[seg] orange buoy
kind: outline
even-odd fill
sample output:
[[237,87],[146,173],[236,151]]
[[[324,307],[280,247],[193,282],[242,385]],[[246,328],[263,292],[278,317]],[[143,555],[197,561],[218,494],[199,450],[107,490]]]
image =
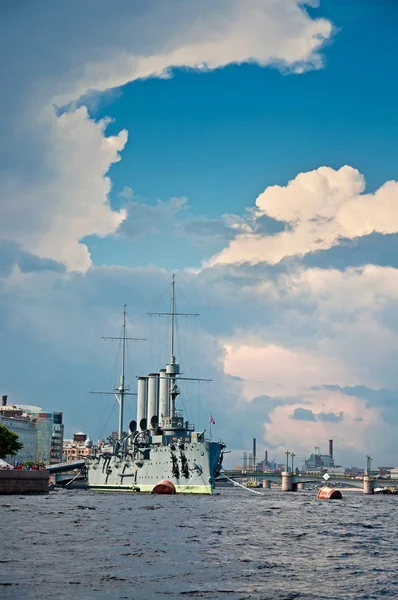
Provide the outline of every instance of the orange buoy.
[[174,485],[171,481],[167,480],[162,480],[156,484],[153,489],[151,493],[154,494],[175,494],[176,490]]
[[319,489],[317,496],[318,499],[342,499],[342,495],[340,490],[333,488],[327,487],[323,487]]

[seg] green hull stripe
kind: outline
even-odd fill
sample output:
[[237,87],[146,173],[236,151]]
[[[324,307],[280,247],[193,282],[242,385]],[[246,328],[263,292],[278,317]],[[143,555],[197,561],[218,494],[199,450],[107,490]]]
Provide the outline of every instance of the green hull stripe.
[[[91,491],[110,492],[118,492],[141,493],[151,493],[154,487],[153,485],[142,485],[138,486],[139,490],[132,487],[95,486],[90,486],[87,488]],[[175,486],[177,494],[212,494],[212,488],[210,485],[206,486],[202,485],[192,486],[180,486]]]

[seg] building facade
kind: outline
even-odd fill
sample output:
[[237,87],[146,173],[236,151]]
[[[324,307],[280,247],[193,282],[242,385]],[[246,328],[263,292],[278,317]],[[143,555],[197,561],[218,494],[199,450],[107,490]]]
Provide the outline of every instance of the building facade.
[[0,413],[0,423],[18,435],[19,440],[23,445],[22,449],[14,456],[6,456],[4,460],[10,464],[17,465],[29,461],[36,462],[37,433],[35,425],[29,418],[25,418],[21,416],[4,416]]
[[[29,449],[29,459],[20,460],[20,462],[32,461],[41,464],[58,463],[62,461],[63,435],[64,431],[63,418],[63,412],[45,412],[39,407],[24,405],[7,405],[7,396],[2,396],[2,400],[0,410],[0,416],[4,419],[18,419],[31,424],[20,429],[21,435],[24,435],[25,443],[20,435],[20,441],[25,444],[30,444]],[[28,441],[28,431],[34,430],[35,444],[35,449],[32,454],[31,450],[32,441]],[[22,453],[25,457],[26,453],[22,449]]]
[[74,434],[73,439],[65,439],[63,442],[63,462],[73,462],[81,458],[88,456],[94,452],[94,446],[92,441],[87,435],[82,432],[78,432]]
[[50,456],[50,463],[52,464],[62,462],[63,444],[64,425],[63,424],[63,413],[58,411],[52,413],[52,431],[51,443]]

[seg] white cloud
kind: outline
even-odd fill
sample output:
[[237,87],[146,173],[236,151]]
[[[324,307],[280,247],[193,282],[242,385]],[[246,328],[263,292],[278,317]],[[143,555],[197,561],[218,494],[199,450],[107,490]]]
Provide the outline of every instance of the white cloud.
[[183,212],[188,208],[187,199],[183,197],[179,198],[175,197],[166,201],[158,200],[156,204],[152,205],[136,201],[131,201],[127,204],[126,215],[126,220],[124,220],[119,229],[119,233],[127,236],[131,238],[138,238],[150,234],[156,234],[166,227],[169,231],[173,230],[173,218],[179,213]]
[[119,194],[120,197],[125,198],[129,200],[132,200],[134,197],[134,192],[131,187],[127,186],[124,186],[122,190]]
[[263,235],[253,232],[243,233],[234,240],[219,254],[211,259],[210,264],[223,263],[221,264],[247,261],[253,263],[265,261],[274,264],[289,256],[301,256],[313,251],[330,248],[338,243],[341,238],[356,238],[373,232],[388,233],[398,232],[398,183],[393,181],[386,183],[373,194],[363,194],[365,187],[364,177],[355,169],[347,165],[337,170],[327,167],[321,167],[311,172],[301,173],[286,186],[269,186],[256,200],[255,216],[260,219],[263,215],[286,223],[290,226],[284,231],[275,235]]
[[[322,393],[309,393],[303,397],[303,401],[294,404],[277,406],[270,414],[270,422],[265,424],[264,428],[266,439],[274,448],[274,452],[281,456],[287,447],[294,450],[297,457],[307,456],[315,446],[321,446],[323,453],[327,453],[327,443],[328,439],[334,439],[335,455],[337,461],[346,465],[349,459],[359,464],[364,463],[366,453],[377,451],[379,458],[386,454],[385,440],[394,435],[394,428],[386,424],[382,419],[379,408],[366,406],[366,400],[356,397],[349,397],[340,393],[323,390]],[[297,420],[292,418],[294,410],[301,407],[318,412],[320,408],[323,413],[343,413],[342,419],[335,423],[328,421]],[[377,445],[371,441],[377,436]],[[303,463],[297,458],[296,462]]]
[[[182,66],[200,69],[213,69],[233,63],[252,61],[262,65],[276,65],[296,71],[320,67],[322,63],[320,50],[325,39],[330,38],[332,27],[326,19],[311,19],[296,0],[204,0],[200,3],[171,0],[148,0],[138,9],[135,3],[121,3],[116,7],[103,0],[97,0],[94,20],[91,3],[75,3],[74,10],[63,12],[55,5],[43,5],[42,9],[29,3],[23,12],[10,11],[0,25],[0,53],[13,59],[12,67],[7,60],[0,67],[0,75],[4,92],[0,101],[0,110],[9,117],[3,127],[0,154],[5,155],[0,167],[1,235],[42,257],[60,260],[71,269],[85,271],[91,263],[87,249],[79,240],[90,234],[106,235],[112,233],[123,219],[123,214],[112,211],[107,203],[110,182],[106,175],[126,143],[127,135],[124,131],[115,136],[106,136],[103,125],[91,122],[83,108],[75,110],[74,102],[82,95],[123,85],[138,78],[167,76],[170,68]],[[69,113],[58,116],[53,106],[69,103]],[[9,31],[21,32],[20,38],[10,39]],[[21,52],[15,51],[15,40]],[[59,19],[62,12],[62,27]]]
[[[327,385],[398,389],[395,358],[398,352],[398,329],[396,319],[398,300],[398,269],[369,267],[344,271],[305,269],[262,282],[260,278],[250,281],[228,279],[228,268],[217,267],[215,279],[207,272],[180,272],[176,282],[192,305],[185,306],[183,296],[178,296],[180,309],[202,313],[199,320],[180,321],[178,354],[186,376],[210,377],[214,380],[210,387],[190,388],[193,418],[196,423],[198,407],[208,415],[209,406],[217,421],[216,433],[226,440],[230,448],[250,448],[250,438],[256,435],[259,443],[272,444],[279,459],[286,448],[305,454],[331,437],[335,439],[341,461],[361,464],[365,451],[385,461],[391,450],[396,461],[394,418],[389,426],[377,403],[323,388]],[[78,411],[81,426],[93,435],[100,435],[104,424],[97,427],[92,418],[95,407],[88,394],[88,389],[110,388],[117,378],[116,348],[101,346],[99,336],[118,334],[123,302],[128,302],[129,333],[149,339],[146,343],[132,348],[128,374],[142,374],[159,367],[168,354],[167,322],[157,318],[147,321],[145,314],[170,283],[170,274],[160,269],[93,268],[84,275],[43,271],[32,273],[15,272],[0,286],[0,308],[5,317],[0,325],[8,343],[0,375],[10,394],[31,403],[64,410],[67,424],[73,411]],[[312,410],[315,415],[333,413],[344,417],[338,421],[300,421],[290,418],[296,408]],[[50,365],[43,378],[38,377],[38,362]],[[49,388],[48,377],[58,388],[56,404]],[[161,310],[169,302],[166,292],[157,308]],[[111,412],[105,400],[101,405],[107,416]],[[17,378],[15,368],[24,372],[24,378]],[[220,335],[220,320],[225,329]],[[390,314],[394,322],[385,321]]]
[[[168,76],[171,67],[212,69],[232,63],[251,61],[297,72],[322,66],[321,47],[333,29],[328,21],[310,19],[295,0],[204,0],[200,3],[166,0],[145,2],[141,14],[133,12],[132,3],[122,3],[119,11],[103,0],[97,0],[95,21],[89,3],[76,3],[76,10],[65,15],[62,29],[54,25],[58,16],[55,8],[42,13],[28,3],[23,16],[36,40],[17,68],[0,71],[4,89],[13,91],[2,140],[6,155],[19,158],[0,175],[1,211],[0,234],[39,256],[63,261],[72,270],[86,271],[92,262],[81,239],[90,234],[107,235],[118,229],[125,215],[111,210],[107,200],[111,184],[107,174],[127,142],[127,132],[108,137],[104,124],[90,121],[84,108],[75,109],[73,102],[93,88],[101,91],[146,76]],[[198,310],[210,315],[195,338],[194,350],[202,375],[221,379],[212,400],[217,413],[232,426],[237,390],[247,396],[241,420],[251,427],[255,395],[269,394],[281,402],[268,414],[272,424],[264,424],[265,437],[282,451],[286,442],[306,452],[332,431],[342,448],[355,444],[364,452],[370,437],[394,439],[377,408],[365,405],[363,400],[311,387],[327,384],[397,387],[395,361],[398,348],[396,313],[398,282],[397,270],[372,267],[341,272],[299,269],[267,280],[267,272],[233,278],[221,263],[214,269],[181,273]],[[2,289],[3,324],[12,340],[2,366],[2,379],[30,401],[34,382],[49,408],[80,409],[89,387],[103,381],[104,361],[99,360],[98,336],[114,332],[123,300],[136,303],[130,312],[138,323],[168,276],[163,270],[91,269],[85,274],[20,273],[16,267]],[[231,263],[264,261],[273,262],[337,244],[340,237],[357,237],[373,231],[397,232],[397,183],[388,182],[373,194],[365,194],[364,177],[348,165],[336,171],[327,167],[299,175],[285,187],[271,186],[257,199],[254,215],[288,222],[288,230],[269,236],[243,230],[242,222],[231,220],[239,236],[212,262]],[[340,423],[316,421],[299,426],[290,416],[300,406],[318,413],[345,413]],[[71,101],[70,111],[59,116],[51,105]],[[51,365],[42,382],[37,378],[45,356]],[[166,202],[159,210],[167,213],[184,206]],[[60,390],[55,407],[48,376]],[[220,327],[224,327],[225,349],[216,342]],[[81,417],[90,428],[92,411]],[[219,371],[223,365],[227,374],[243,379],[237,381]],[[126,188],[121,195],[131,198],[132,191]],[[137,358],[144,369],[144,353]],[[21,369],[31,377],[19,378]],[[230,446],[237,444],[234,438],[227,440]],[[288,407],[282,401],[290,395]]]
[[[56,98],[56,102],[62,104],[78,98],[90,90],[105,90],[123,85],[128,82],[139,78],[168,76],[169,69],[175,67],[188,67],[198,69],[215,69],[232,63],[255,62],[263,66],[274,65],[300,72],[322,66],[321,46],[332,35],[332,24],[326,19],[311,19],[296,0],[217,0],[204,0],[199,4],[178,2],[171,0],[161,2],[152,0],[141,14],[124,14],[127,23],[120,24],[118,41],[113,40],[111,53],[105,42],[96,55],[73,69],[73,82],[69,76],[60,85],[61,92]],[[143,41],[141,32],[146,32],[147,38]]]
[[[344,271],[311,269],[280,276],[274,280],[255,284],[250,291],[236,288],[235,294],[248,313],[247,322],[224,340],[225,355],[223,359],[225,372],[240,380],[242,398],[249,414],[254,403],[257,414],[261,416],[261,404],[264,403],[264,438],[279,456],[287,447],[303,454],[333,436],[340,449],[340,460],[357,462],[367,451],[375,454],[381,462],[385,461],[395,435],[393,420],[388,425],[379,406],[362,398],[324,388],[331,385],[343,388],[398,389],[395,360],[398,350],[398,269],[369,266],[363,268]],[[321,419],[303,420],[291,419],[295,409],[304,409],[316,415],[332,413],[340,417],[334,421]],[[264,306],[264,314],[272,311],[272,321],[259,324],[254,316],[257,304]],[[268,397],[275,402],[270,408]]]
[[[345,271],[311,269],[280,276],[274,281],[256,284],[245,291],[236,289],[235,294],[248,311],[247,321],[223,342],[227,353],[224,362],[226,373],[242,378],[247,400],[262,394],[282,396],[300,394],[311,387],[333,383],[342,386],[397,387],[394,357],[398,350],[398,331],[385,317],[391,312],[394,316],[398,302],[398,270],[373,266]],[[256,304],[264,306],[264,312],[272,311],[272,320],[258,323]]]
[[259,340],[246,345],[240,340],[241,334],[231,342],[224,345],[226,356],[224,360],[224,371],[230,375],[237,376],[243,379],[243,390],[246,398],[249,402],[255,397],[262,395],[275,396],[290,396],[302,393],[312,386],[324,385],[330,382],[342,386],[348,385],[353,386],[364,382],[354,375],[347,364],[340,362],[338,358],[318,354],[316,347],[312,351],[289,348],[273,345],[265,345]]
[[41,166],[46,175],[32,187],[23,181],[15,180],[6,183],[1,206],[0,236],[20,243],[27,250],[43,258],[51,258],[64,263],[71,269],[84,271],[92,264],[86,245],[79,243],[80,239],[89,234],[108,235],[116,230],[124,218],[124,211],[116,212],[110,208],[107,197],[111,187],[110,179],[105,176],[111,165],[120,159],[119,153],[127,142],[127,131],[121,131],[117,136],[107,136],[105,132],[106,122],[96,123],[88,118],[86,107],[82,107],[75,111],[58,117],[51,111],[46,128],[47,153]]

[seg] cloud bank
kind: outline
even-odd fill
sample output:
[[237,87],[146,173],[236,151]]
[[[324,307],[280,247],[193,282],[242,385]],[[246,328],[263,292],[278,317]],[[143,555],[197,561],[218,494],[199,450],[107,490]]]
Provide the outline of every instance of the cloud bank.
[[[157,267],[135,269],[94,267],[83,239],[89,235],[108,236],[117,232],[134,239],[140,229],[153,227],[154,210],[168,228],[185,209],[186,199],[165,200],[154,207],[143,206],[127,187],[123,192],[126,208],[117,212],[108,202],[112,183],[108,171],[123,155],[128,132],[108,133],[106,121],[94,122],[86,108],[97,96],[140,78],[172,76],[172,69],[186,68],[204,71],[247,62],[295,73],[323,67],[322,46],[333,35],[330,21],[311,18],[297,0],[204,0],[200,3],[173,0],[121,1],[116,8],[104,0],[70,1],[67,11],[46,0],[39,7],[28,2],[23,11],[11,10],[0,25],[1,55],[15,57],[12,70],[5,60],[0,66],[3,89],[0,108],[6,116],[0,149],[1,245],[0,330],[8,341],[1,374],[11,398],[24,403],[32,402],[32,389],[46,408],[58,408],[80,420],[68,425],[100,436],[93,419],[103,416],[97,405],[89,404],[87,390],[97,387],[112,388],[115,363],[104,359],[98,344],[99,337],[120,327],[119,308],[127,300],[133,332],[152,338],[150,325],[142,325],[142,314],[165,287],[170,275]],[[397,182],[387,182],[373,193],[366,193],[365,178],[353,165],[335,169],[326,166],[298,175],[285,186],[269,186],[257,199],[248,217],[189,218],[183,223],[196,239],[219,236],[227,246],[199,270],[178,273],[178,282],[205,318],[187,340],[191,373],[211,377],[216,381],[209,401],[221,435],[231,447],[247,449],[254,434],[278,455],[288,448],[303,453],[333,436],[338,454],[359,464],[365,453],[377,450],[379,458],[398,457],[395,444],[398,415],[394,403],[396,388],[398,270],[373,249],[388,240],[391,248],[398,230]],[[332,253],[348,243],[368,243],[368,260],[333,269]],[[144,350],[135,360],[134,373],[144,372],[149,363],[153,369],[154,352]],[[52,395],[57,387],[57,407]],[[14,52],[16,38],[20,52]]]
[[390,234],[398,232],[398,182],[393,181],[387,182],[372,194],[365,194],[365,179],[357,170],[349,166],[345,166],[337,170],[325,166],[313,171],[300,174],[286,186],[270,186],[257,198],[254,213],[256,219],[267,217],[285,223],[286,227],[281,233],[272,236],[259,233],[253,229],[240,235],[226,248],[211,260],[211,264],[225,264],[243,261],[254,263],[263,261],[274,264],[288,257],[301,256],[313,252],[328,249],[339,244],[342,239],[354,239],[374,233]]
[[[82,2],[71,0],[66,10],[46,0],[38,6],[28,3],[22,11],[9,9],[0,26],[0,48],[2,56],[13,56],[13,69],[3,60],[0,71],[4,93],[0,101],[0,110],[8,117],[3,130],[0,156],[1,236],[18,243],[28,252],[64,263],[70,270],[85,271],[92,265],[89,253],[81,240],[89,234],[108,235],[117,229],[125,215],[110,209],[108,196],[111,185],[106,173],[118,159],[127,141],[127,133],[121,130],[118,135],[106,136],[106,123],[98,124],[92,121],[83,107],[76,108],[79,99],[103,92],[141,78],[170,76],[171,69],[182,67],[209,71],[234,63],[250,62],[296,72],[322,67],[321,45],[332,35],[332,24],[324,19],[310,19],[301,2],[294,0],[221,0],[196,3],[173,0],[149,0],[133,3],[123,0],[116,7],[103,0]],[[56,107],[66,110],[62,115]]]

